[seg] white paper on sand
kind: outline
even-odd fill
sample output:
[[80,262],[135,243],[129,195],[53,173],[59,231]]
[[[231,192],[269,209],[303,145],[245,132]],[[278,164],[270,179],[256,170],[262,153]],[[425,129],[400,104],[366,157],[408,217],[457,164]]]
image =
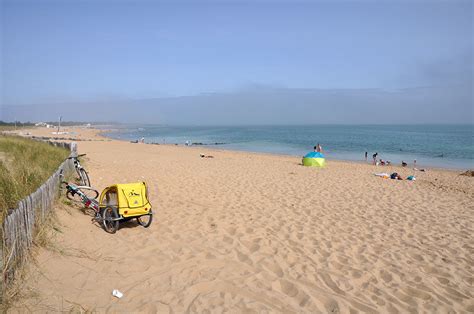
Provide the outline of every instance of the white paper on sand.
[[116,289],[115,288],[112,292],[112,295],[120,299],[121,298],[123,297],[123,293]]

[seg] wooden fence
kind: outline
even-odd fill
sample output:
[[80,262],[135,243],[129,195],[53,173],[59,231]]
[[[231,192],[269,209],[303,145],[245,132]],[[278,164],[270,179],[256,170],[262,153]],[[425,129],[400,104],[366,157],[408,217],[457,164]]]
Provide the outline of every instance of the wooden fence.
[[[42,185],[37,190],[20,201],[17,208],[8,211],[2,226],[3,240],[2,251],[0,257],[0,264],[2,272],[0,304],[2,300],[7,287],[14,279],[15,273],[18,269],[26,260],[28,256],[28,252],[33,242],[33,238],[37,229],[44,221],[52,208],[54,200],[58,197],[60,184],[60,173],[62,170],[65,176],[69,175],[74,169],[74,163],[70,158],[63,162],[52,176]],[[67,143],[49,142],[55,146],[60,146],[71,150],[71,156],[77,154],[76,143]]]

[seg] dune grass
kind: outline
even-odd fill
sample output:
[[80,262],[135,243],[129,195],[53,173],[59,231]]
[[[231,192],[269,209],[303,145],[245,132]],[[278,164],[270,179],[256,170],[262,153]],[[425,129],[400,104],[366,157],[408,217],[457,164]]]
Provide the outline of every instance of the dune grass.
[[69,155],[69,151],[66,149],[52,146],[46,143],[39,142],[19,137],[0,135],[0,223],[1,223],[8,209],[16,207],[19,200],[33,192],[46,181]]
[[8,125],[2,124],[0,122],[0,131],[19,131],[27,129],[31,129],[36,128],[35,126],[27,125],[17,125],[15,128],[15,125],[9,124]]
[[[1,225],[9,209],[17,207],[18,201],[33,192],[45,182],[57,169],[64,160],[68,157],[70,153],[68,149],[53,146],[46,143],[15,136],[0,135],[0,225]],[[0,312],[6,312],[16,298],[21,295],[22,289],[22,277],[24,273],[24,269],[20,267],[16,276],[21,279],[15,281],[15,283],[5,288],[0,283]],[[41,246],[48,246],[50,243],[51,232],[58,231],[55,216],[50,214],[41,226],[39,226],[35,235],[34,244]],[[3,238],[2,230],[0,230],[0,247],[3,242]]]
[[0,125],[0,131],[14,131],[15,129],[15,127],[14,126],[6,125]]

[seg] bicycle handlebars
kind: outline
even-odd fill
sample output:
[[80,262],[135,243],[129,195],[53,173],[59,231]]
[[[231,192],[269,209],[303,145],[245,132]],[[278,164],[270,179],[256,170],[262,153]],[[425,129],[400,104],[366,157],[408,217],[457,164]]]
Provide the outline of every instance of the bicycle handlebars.
[[80,154],[80,155],[68,157],[67,159],[78,159],[80,157],[86,156],[86,154]]

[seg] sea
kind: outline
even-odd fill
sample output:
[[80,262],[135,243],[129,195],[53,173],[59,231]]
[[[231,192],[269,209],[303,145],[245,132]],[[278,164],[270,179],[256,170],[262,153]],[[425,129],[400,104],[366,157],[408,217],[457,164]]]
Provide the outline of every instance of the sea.
[[171,144],[199,146],[236,151],[258,152],[282,155],[302,156],[311,151],[319,142],[327,159],[358,161],[365,162],[365,152],[368,152],[368,161],[370,162],[374,153],[378,152],[378,158],[389,160],[394,164],[400,164],[404,161],[411,165],[416,160],[416,167],[434,167],[452,169],[474,169],[474,125],[342,125],[248,126],[177,126],[124,124],[113,126],[114,130],[104,134],[110,138],[132,141],[144,138],[146,143]]

